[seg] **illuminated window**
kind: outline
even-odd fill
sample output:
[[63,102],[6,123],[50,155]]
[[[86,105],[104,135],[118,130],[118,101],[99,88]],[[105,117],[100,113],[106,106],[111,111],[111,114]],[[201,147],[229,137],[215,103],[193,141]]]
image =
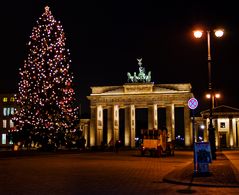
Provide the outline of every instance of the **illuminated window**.
[[10,114],[10,108],[7,108],[7,116],[11,115]]
[[3,128],[6,128],[7,124],[7,121],[5,120],[3,120]]
[[7,108],[3,108],[3,116],[7,116]]
[[225,128],[225,122],[221,122],[220,124],[220,128]]
[[2,144],[6,144],[6,134],[2,134]]
[[14,124],[12,120],[9,121],[10,127],[10,128],[14,127]]
[[3,99],[3,102],[7,102],[8,100],[7,96],[6,98],[5,96]]
[[13,115],[14,113],[14,107],[11,107],[11,109],[10,114]]
[[13,108],[7,107],[9,108],[3,108],[3,116],[9,116],[10,114],[14,114],[14,108],[12,107]]
[[15,100],[14,96],[13,98],[12,96],[10,99],[11,102],[14,102]]

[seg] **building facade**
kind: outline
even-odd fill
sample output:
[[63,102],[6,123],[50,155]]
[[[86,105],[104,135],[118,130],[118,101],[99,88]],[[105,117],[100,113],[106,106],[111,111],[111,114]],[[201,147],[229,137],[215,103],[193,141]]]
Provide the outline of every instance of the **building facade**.
[[[224,105],[214,107],[212,112],[213,116],[213,126],[215,129],[215,140],[216,146],[218,149],[225,148],[238,148],[239,146],[239,130],[238,132],[239,124],[239,109]],[[206,110],[201,112],[201,117],[196,118],[196,127],[195,127],[197,139],[199,136],[199,134],[201,134],[202,138],[204,141],[208,141],[208,133],[209,119],[210,111]],[[201,132],[199,131],[203,132],[204,133],[199,133]]]
[[16,106],[14,95],[13,93],[7,93],[5,94],[0,94],[0,110],[1,108],[0,117],[0,146],[3,147],[8,145],[11,144],[11,141],[8,136],[10,132],[14,130],[14,124],[12,120],[11,119],[13,114],[14,114]]
[[[192,128],[190,116],[190,111],[188,107],[188,100],[193,97],[193,93],[191,91],[191,84],[165,84],[143,83],[127,83],[122,86],[105,86],[91,87],[92,93],[87,97],[90,101],[91,117],[90,122],[89,143],[88,141],[89,146],[100,146],[105,137],[108,144],[110,140],[124,140],[123,146],[135,147],[136,121],[136,109],[146,108],[148,112],[148,129],[158,129],[158,115],[157,113],[159,108],[166,108],[166,127],[168,131],[168,140],[170,141],[175,139],[175,107],[183,107],[184,111],[184,122],[185,146],[191,146],[192,142]],[[119,132],[120,126],[119,110],[124,109],[124,136],[122,139]],[[104,110],[107,110],[107,121],[104,121]],[[107,132],[103,131],[105,124],[107,127]]]

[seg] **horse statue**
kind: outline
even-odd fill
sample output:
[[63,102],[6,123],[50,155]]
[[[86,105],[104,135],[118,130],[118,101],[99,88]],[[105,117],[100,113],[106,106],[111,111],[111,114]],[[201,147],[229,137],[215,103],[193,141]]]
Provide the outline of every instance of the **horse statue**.
[[151,82],[151,71],[148,72],[148,74],[146,74],[145,69],[142,65],[142,58],[136,60],[138,60],[139,70],[139,71],[138,75],[135,71],[133,75],[130,74],[130,72],[127,72],[128,80],[128,82],[137,83],[141,82],[142,83],[146,83]]
[[134,76],[131,75],[130,72],[127,72],[128,80],[128,82],[134,82]]
[[139,71],[138,77],[140,82],[145,82],[145,75],[146,77],[145,72],[145,70],[142,66],[141,68],[140,66]]
[[133,78],[133,82],[136,83],[137,83],[140,78],[137,76],[136,72],[134,72]]
[[145,80],[145,82],[151,82],[151,70],[150,72],[149,70],[148,75],[146,75]]

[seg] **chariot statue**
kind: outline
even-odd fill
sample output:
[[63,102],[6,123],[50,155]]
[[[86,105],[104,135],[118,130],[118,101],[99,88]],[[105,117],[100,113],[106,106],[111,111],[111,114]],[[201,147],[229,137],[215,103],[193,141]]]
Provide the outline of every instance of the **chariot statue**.
[[132,76],[130,72],[127,72],[128,80],[128,82],[137,83],[146,83],[151,82],[151,71],[148,72],[148,74],[146,74],[145,69],[142,65],[142,58],[138,59],[137,59],[139,67],[139,71],[138,75],[135,71],[133,75]]

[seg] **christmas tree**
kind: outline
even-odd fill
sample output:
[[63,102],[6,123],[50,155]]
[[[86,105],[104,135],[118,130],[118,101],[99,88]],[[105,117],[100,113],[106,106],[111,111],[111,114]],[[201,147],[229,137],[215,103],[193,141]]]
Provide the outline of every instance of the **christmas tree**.
[[19,91],[16,97],[18,108],[13,119],[14,120],[20,136],[31,143],[36,142],[40,143],[43,145],[58,141],[63,138],[66,134],[74,129],[74,126],[78,120],[78,109],[76,102],[75,93],[73,89],[73,76],[70,70],[70,63],[71,63],[69,50],[65,48],[66,44],[66,38],[61,23],[55,20],[48,6],[46,6],[45,11],[38,20],[35,27],[33,28],[29,43],[27,44],[28,50],[28,54],[23,66],[19,70],[20,76]]

